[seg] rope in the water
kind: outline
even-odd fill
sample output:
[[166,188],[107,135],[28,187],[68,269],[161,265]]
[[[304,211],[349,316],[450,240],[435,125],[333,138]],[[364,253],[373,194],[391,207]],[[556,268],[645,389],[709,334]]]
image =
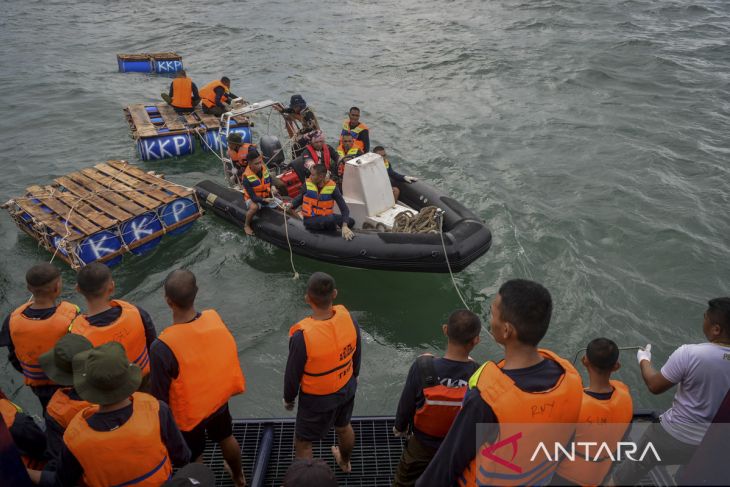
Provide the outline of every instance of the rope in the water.
[[294,266],[292,245],[291,244],[288,232],[288,218],[286,209],[283,204],[277,205],[282,209],[284,217],[284,222],[285,234],[289,250],[290,258],[290,262],[293,274],[293,280],[299,280],[299,274]]

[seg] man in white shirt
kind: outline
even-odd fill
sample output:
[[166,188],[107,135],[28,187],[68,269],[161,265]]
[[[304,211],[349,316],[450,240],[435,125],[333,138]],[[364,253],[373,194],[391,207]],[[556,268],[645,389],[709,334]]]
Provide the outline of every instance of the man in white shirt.
[[[710,299],[708,308],[704,315],[703,332],[707,339],[707,343],[683,345],[673,352],[659,372],[651,364],[651,344],[637,353],[642,376],[650,392],[660,394],[678,384],[671,408],[661,415],[659,425],[648,429],[639,442],[638,451],[643,451],[644,446],[650,441],[658,453],[662,464],[674,465],[687,463],[704,436],[730,387],[730,297]],[[632,485],[658,463],[653,455],[646,455],[643,462],[624,461],[613,475],[613,485]]]

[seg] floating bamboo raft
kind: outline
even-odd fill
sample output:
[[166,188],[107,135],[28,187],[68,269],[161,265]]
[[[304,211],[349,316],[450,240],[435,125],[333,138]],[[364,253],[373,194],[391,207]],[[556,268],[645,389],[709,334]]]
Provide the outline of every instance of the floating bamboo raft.
[[194,221],[203,214],[194,191],[137,168],[124,161],[111,160],[55,179],[53,184],[44,186],[36,185],[28,187],[24,196],[9,201],[5,206],[18,226],[56,256],[68,263],[72,268],[77,269],[91,262],[98,261],[113,265],[120,261],[123,253],[143,254],[155,248],[164,234],[177,235],[187,230]]
[[[138,152],[142,160],[157,160],[194,154],[194,136],[200,139],[203,149],[218,151],[222,145],[226,146],[226,138],[221,131],[221,120],[213,115],[204,113],[201,107],[197,107],[193,113],[179,114],[167,103],[155,103],[153,104],[133,104],[123,109],[132,137],[137,143]],[[231,118],[229,133],[239,132],[245,142],[251,142],[250,120],[242,115]]]

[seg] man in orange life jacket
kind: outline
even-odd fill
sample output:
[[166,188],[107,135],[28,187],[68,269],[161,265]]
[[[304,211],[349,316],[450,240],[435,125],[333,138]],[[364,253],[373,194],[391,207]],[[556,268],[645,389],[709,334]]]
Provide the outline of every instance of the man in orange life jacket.
[[44,468],[55,471],[55,466],[59,459],[63,444],[63,435],[69,423],[78,412],[92,405],[81,398],[73,387],[73,357],[94,347],[92,343],[82,336],[70,333],[63,336],[56,344],[52,350],[40,356],[39,360],[44,372],[55,382],[63,387],[57,390],[48,404],[45,417],[47,453],[50,463]]
[[410,368],[398,406],[393,430],[396,436],[406,436],[410,425],[414,433],[403,452],[395,477],[394,486],[412,486],[424,471],[435,454],[458,412],[466,392],[469,379],[478,368],[478,364],[469,357],[469,353],[480,341],[481,322],[475,313],[462,309],[453,312],[449,317],[448,323],[442,326],[442,330],[448,341],[445,355],[441,359],[429,354],[421,355]]
[[85,297],[87,304],[87,313],[76,317],[69,328],[71,332],[85,336],[95,346],[112,341],[118,341],[123,345],[130,361],[140,367],[146,379],[149,372],[149,347],[156,338],[156,331],[153,321],[146,311],[134,305],[121,300],[112,300],[111,298],[115,291],[115,284],[110,270],[106,265],[95,262],[84,266],[77,274],[77,290]]
[[581,403],[582,389],[580,375],[569,362],[537,346],[548,330],[552,309],[551,295],[543,286],[531,281],[516,279],[503,283],[491,305],[491,333],[498,344],[505,347],[505,359],[496,364],[488,361],[472,376],[463,405],[450,430],[430,464],[418,481],[416,486],[489,485],[544,485],[549,481],[558,463],[540,460],[537,467],[529,460],[541,441],[553,448],[554,441],[566,445],[574,430],[561,424],[577,422]]
[[[327,177],[328,171],[323,165],[317,165],[312,168],[311,177],[307,180],[302,192],[290,204],[284,205],[285,209],[302,207],[302,215],[305,228],[311,231],[319,231],[323,230],[332,231],[341,226],[342,237],[346,240],[351,240],[355,237],[349,227],[354,225],[354,220],[349,217],[349,210],[341,193],[334,182]],[[340,215],[334,214],[334,206],[335,202],[340,210]]]
[[43,486],[72,487],[82,483],[89,487],[103,487],[118,485],[160,486],[171,476],[173,467],[181,467],[190,461],[190,452],[167,405],[146,393],[137,392],[142,380],[141,368],[129,362],[122,345],[117,342],[109,342],[86,352],[79,353],[73,358],[74,387],[82,399],[94,404],[72,418],[63,436],[63,445],[56,470],[28,471],[32,481]]
[[8,360],[14,368],[25,376],[25,382],[38,397],[43,410],[59,386],[45,375],[38,361],[40,355],[52,349],[58,339],[68,332],[69,325],[79,312],[77,305],[64,301],[56,304],[62,290],[62,278],[59,270],[49,262],[32,266],[26,273],[27,288],[33,295],[32,301],[17,308],[4,322],[0,331],[0,346],[8,347]]
[[296,458],[312,458],[312,442],[324,438],[334,424],[339,446],[333,446],[332,451],[337,463],[343,471],[350,472],[350,458],[356,437],[350,423],[353,409],[361,360],[361,336],[359,326],[344,306],[332,304],[337,295],[334,278],[324,273],[316,271],[308,280],[305,300],[312,310],[312,315],[297,323],[290,329],[289,352],[286,368],[283,400],[286,410],[294,409],[296,396],[299,395],[295,432]]
[[176,421],[192,453],[192,459],[196,462],[201,456],[205,447],[206,436],[218,444],[236,485],[243,487],[246,483],[241,464],[241,452],[239,444],[232,434],[232,420],[227,402],[232,396],[245,392],[245,381],[238,358],[238,352],[234,338],[216,311],[211,309],[197,312],[194,303],[198,289],[195,276],[191,271],[179,269],[169,273],[164,285],[166,303],[172,311],[174,324],[164,330],[151,348],[152,379],[150,392],[160,400],[169,404]]
[[251,148],[248,153],[247,157],[248,165],[243,174],[242,183],[247,210],[244,228],[246,235],[253,236],[254,232],[251,226],[253,218],[260,208],[275,203],[274,197],[277,193],[276,188],[272,187],[272,177],[263,162],[263,158],[255,148]]
[[394,170],[390,162],[383,146],[376,146],[373,150],[373,152],[381,156],[383,159],[390,181],[395,201],[398,201],[400,191],[398,184],[405,182],[409,184],[417,181],[417,177],[402,175]]
[[30,415],[24,413],[22,409],[8,399],[2,390],[0,390],[0,414],[8,429],[12,439],[23,461],[26,466],[33,466],[36,464],[42,464],[45,460],[46,440],[42,430]]
[[196,84],[189,78],[188,78],[184,69],[177,72],[175,79],[171,82],[168,95],[166,96],[163,94],[162,98],[179,114],[189,113],[193,111],[200,101],[200,96]]
[[362,150],[354,145],[354,140],[351,134],[348,133],[341,136],[340,140],[340,144],[337,149],[337,153],[339,158],[337,165],[337,170],[336,175],[339,180],[343,177],[345,168],[345,162],[355,158],[363,154]]
[[230,134],[227,141],[227,153],[231,163],[231,173],[234,175],[236,184],[242,184],[243,174],[248,164],[247,161],[247,155],[250,148],[255,148],[254,144],[244,143],[241,134],[235,131],[234,133]]
[[309,134],[309,143],[305,146],[302,154],[291,162],[291,167],[294,169],[300,180],[304,184],[311,173],[311,169],[316,165],[324,165],[332,176],[336,176],[338,160],[339,156],[336,150],[326,143],[326,136],[323,131],[317,130]]
[[[588,344],[582,363],[589,373],[589,387],[583,390],[582,402],[578,426],[576,432],[574,442],[594,442],[600,445],[605,442],[614,454],[618,444],[623,438],[633,418],[633,403],[628,387],[620,381],[610,379],[611,374],[620,368],[619,357],[619,350],[615,342],[606,338],[596,338]],[[602,461],[587,461],[578,454],[573,462],[566,457],[561,462],[552,480],[552,485],[604,485],[602,481],[612,466],[611,457],[604,453]],[[597,449],[589,455],[594,459]]]
[[229,78],[224,76],[219,80],[215,80],[205,85],[200,91],[200,95],[202,102],[203,112],[209,114],[220,116],[229,109],[228,104],[231,100],[238,97],[229,91],[231,83]]
[[352,106],[348,113],[348,119],[344,121],[341,133],[340,144],[342,144],[342,137],[348,133],[352,135],[354,139],[354,145],[364,153],[371,151],[370,150],[369,129],[365,124],[360,121],[360,108]]

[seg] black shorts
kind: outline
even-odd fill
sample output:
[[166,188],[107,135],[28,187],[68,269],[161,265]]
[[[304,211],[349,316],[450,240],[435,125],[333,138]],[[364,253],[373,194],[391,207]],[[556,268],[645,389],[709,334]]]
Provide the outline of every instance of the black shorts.
[[298,406],[296,419],[295,434],[298,439],[306,441],[317,441],[325,437],[332,427],[343,427],[350,424],[354,405],[354,396],[347,401],[333,410],[322,412],[309,411]]
[[232,420],[227,403],[210,416],[199,423],[196,427],[189,431],[182,431],[182,435],[191,451],[191,461],[195,461],[203,452],[205,448],[206,436],[213,442],[218,443],[231,436],[233,431]]

